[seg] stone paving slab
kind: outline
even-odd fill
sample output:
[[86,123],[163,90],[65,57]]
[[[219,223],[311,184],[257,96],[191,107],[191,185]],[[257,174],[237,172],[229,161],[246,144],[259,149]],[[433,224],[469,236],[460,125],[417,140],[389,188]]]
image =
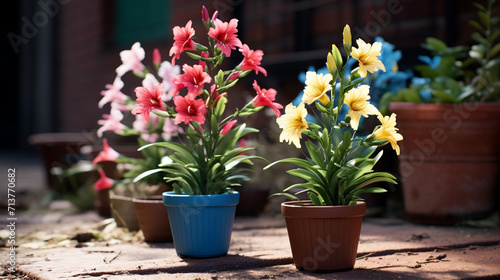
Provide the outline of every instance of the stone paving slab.
[[[19,271],[29,275],[33,279],[222,279],[400,279],[459,279],[494,278],[500,277],[500,228],[444,227],[413,225],[397,219],[382,219],[364,218],[356,265],[353,271],[328,274],[321,274],[298,271],[293,264],[284,222],[282,218],[262,218],[236,218],[230,248],[227,256],[208,259],[182,259],[177,256],[172,243],[123,242],[118,244],[112,244],[98,241],[87,244],[92,246],[76,248],[74,243],[66,245],[71,247],[44,249],[19,249],[17,258]],[[85,222],[89,224],[99,219],[87,214],[82,216],[61,217],[59,221],[53,219],[48,222],[28,225],[18,230],[23,231],[43,229],[63,234],[72,229],[85,230]],[[6,248],[1,248],[0,261],[6,263]]]

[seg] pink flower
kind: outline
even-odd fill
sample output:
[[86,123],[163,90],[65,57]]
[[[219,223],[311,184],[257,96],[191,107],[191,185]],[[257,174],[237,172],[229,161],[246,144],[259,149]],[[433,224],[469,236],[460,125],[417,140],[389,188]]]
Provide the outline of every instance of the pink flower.
[[244,59],[240,64],[241,70],[255,70],[255,71],[257,75],[259,71],[261,72],[266,76],[267,76],[267,72],[264,68],[260,66],[263,55],[263,51],[261,50],[251,50],[247,44],[244,44],[242,48],[240,50],[243,54],[244,55]]
[[154,75],[150,73],[147,73],[145,77],[142,81],[142,86],[150,91],[153,91],[154,89],[159,83]]
[[[167,118],[160,117],[154,114],[150,116],[149,122],[145,122],[143,118],[137,115],[136,119],[133,123],[133,129],[141,133],[141,138],[146,141],[150,143],[157,142],[159,136],[158,131],[161,131],[161,136],[165,141],[169,141],[174,136],[178,134],[183,132],[182,128],[174,124],[174,120]],[[163,123],[162,127],[158,126]]]
[[183,122],[187,124],[191,121],[197,122],[202,125],[205,121],[206,108],[203,99],[194,99],[194,96],[190,95],[185,96],[187,97],[177,96],[173,98],[177,113],[175,120],[175,124],[179,124],[179,123]]
[[225,135],[228,131],[232,129],[237,122],[237,120],[233,120],[227,123],[226,124],[221,132],[221,135]]
[[97,181],[96,182],[94,186],[95,190],[98,191],[111,188],[113,187],[114,181],[113,179],[107,177],[102,168],[99,168],[98,171],[100,175],[100,179]]
[[180,58],[180,54],[185,50],[195,50],[195,42],[191,39],[195,34],[195,30],[191,27],[193,21],[189,20],[185,27],[174,26],[173,30],[174,38],[174,43],[169,52],[169,56],[175,55],[172,59],[172,64],[176,65],[175,64],[175,60]]
[[151,91],[144,87],[136,87],[135,91],[137,98],[138,105],[132,110],[132,114],[136,115],[137,113],[141,113],[145,121],[148,122],[149,120],[149,113],[154,109],[164,110],[164,105],[162,101],[162,97],[163,93],[161,84],[159,84]]
[[205,83],[211,83],[211,77],[206,73],[201,65],[193,65],[193,68],[185,63],[182,68],[185,73],[178,77],[177,82],[181,84],[188,89],[189,94],[196,96],[201,92],[203,88]]
[[97,131],[97,136],[102,137],[103,131],[113,131],[116,133],[121,133],[125,127],[121,122],[123,118],[123,114],[121,112],[116,106],[112,106],[111,111],[110,109],[110,114],[103,114],[103,119],[99,120],[98,119],[98,124],[102,126]]
[[158,49],[156,47],[153,51],[153,63],[156,67],[156,65],[160,65],[161,61],[161,55]]
[[267,106],[273,110],[276,116],[276,117],[280,117],[280,113],[279,109],[282,109],[283,107],[281,104],[273,102],[277,93],[276,90],[271,88],[267,90],[265,89],[261,89],[255,80],[254,79],[253,88],[257,91],[257,95],[253,100],[254,106],[256,107],[263,106]]
[[117,76],[114,81],[112,85],[108,84],[105,86],[107,90],[100,91],[102,96],[103,94],[103,98],[98,103],[99,108],[101,108],[106,104],[109,102],[113,102],[124,103],[128,98],[125,94],[121,92],[122,87],[123,89],[124,84],[120,77],[118,76]]
[[164,141],[169,141],[171,140],[174,135],[175,137],[178,133],[182,133],[184,131],[183,130],[180,126],[176,125],[174,120],[170,119],[164,119],[163,130],[162,134],[161,132],[161,137],[162,137]]
[[237,29],[238,19],[231,19],[229,23],[223,22],[219,19],[215,19],[215,28],[210,28],[208,35],[212,38],[216,39],[217,43],[216,44],[227,57],[229,57],[232,49],[236,49],[236,47],[242,47],[242,43],[237,37]]
[[[175,81],[175,80],[180,73],[180,66],[176,65],[172,65],[169,61],[165,61],[163,62],[162,62],[158,71],[158,76],[162,79],[163,89],[164,92],[169,92],[174,89],[176,88]],[[169,100],[165,100],[163,101],[167,101]]]
[[113,149],[108,145],[107,139],[104,138],[103,141],[103,150],[96,156],[92,162],[94,165],[100,162],[107,161],[114,161],[119,158],[119,153]]
[[144,69],[144,66],[141,61],[145,58],[145,50],[141,47],[139,42],[137,42],[132,46],[131,50],[125,50],[120,52],[120,56],[122,61],[122,65],[120,65],[116,70],[116,72],[120,78],[122,76],[129,71],[134,71],[142,73]]

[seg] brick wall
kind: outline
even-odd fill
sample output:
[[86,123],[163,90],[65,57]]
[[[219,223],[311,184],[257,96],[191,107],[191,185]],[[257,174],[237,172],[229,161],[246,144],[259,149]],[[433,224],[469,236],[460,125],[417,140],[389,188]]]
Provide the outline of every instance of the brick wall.
[[[265,52],[264,64],[269,74],[262,87],[274,87],[280,92],[279,101],[284,103],[288,102],[300,91],[302,86],[297,80],[298,73],[306,70],[308,65],[323,66],[326,53],[333,43],[341,43],[343,25],[350,23],[354,35],[362,36],[367,40],[371,40],[376,36],[381,36],[403,51],[403,66],[410,66],[416,62],[416,55],[423,52],[419,45],[429,36],[434,36],[447,41],[452,44],[466,44],[471,42],[469,34],[472,29],[467,24],[468,20],[475,17],[472,1],[464,0],[357,0],[322,0],[300,1],[278,0],[273,1],[263,0],[244,1],[240,0],[216,0],[209,3],[198,0],[172,0],[171,5],[173,12],[171,16],[172,26],[178,25],[183,26],[192,18],[195,30],[203,30],[200,17],[201,7],[204,3],[211,13],[217,8],[220,12],[220,18],[227,20],[237,15],[240,20],[240,38],[253,49],[261,49]],[[109,109],[98,110],[97,105],[104,85],[112,82],[115,76],[114,69],[120,64],[119,55],[120,49],[113,48],[109,43],[111,9],[112,1],[106,0],[90,0],[86,1],[71,1],[62,8],[60,19],[59,46],[60,53],[59,100],[60,131],[77,131],[97,129],[96,121]],[[171,45],[171,34],[164,41],[154,45],[144,45],[146,52],[146,59],[150,59],[152,47],[159,47],[163,57],[167,59],[168,51]],[[250,78],[242,87],[247,89],[254,78]],[[134,90],[132,86],[124,90],[129,93]],[[188,61],[182,58],[178,64]],[[125,80],[133,78],[126,76]]]

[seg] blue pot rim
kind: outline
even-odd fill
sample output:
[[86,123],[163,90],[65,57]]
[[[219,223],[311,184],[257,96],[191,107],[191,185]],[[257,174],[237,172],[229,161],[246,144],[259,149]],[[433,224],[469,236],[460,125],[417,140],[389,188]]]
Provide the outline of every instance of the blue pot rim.
[[163,201],[166,206],[189,207],[202,207],[225,206],[230,206],[238,204],[239,200],[239,192],[235,191],[229,194],[207,195],[194,195],[176,194],[172,191],[162,193]]

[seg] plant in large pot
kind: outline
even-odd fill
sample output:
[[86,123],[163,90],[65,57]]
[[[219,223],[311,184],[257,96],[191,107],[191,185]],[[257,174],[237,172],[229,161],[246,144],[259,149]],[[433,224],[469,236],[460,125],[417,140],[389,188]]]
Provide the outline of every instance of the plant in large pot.
[[500,110],[500,70],[500,44],[497,39],[500,31],[497,27],[500,18],[492,16],[493,0],[488,0],[486,6],[475,3],[478,10],[479,22],[471,21],[472,26],[478,30],[471,36],[477,43],[470,48],[462,46],[450,47],[438,39],[428,38],[423,47],[431,51],[433,58],[425,57],[421,59],[428,64],[415,66],[421,77],[414,78],[410,86],[393,94],[389,93],[385,97],[385,102],[390,101],[389,109],[398,114],[399,126],[406,139],[401,146],[400,169],[402,180],[405,209],[409,220],[416,223],[449,225],[469,219],[485,218],[494,210],[495,196],[500,180],[498,173],[500,169],[500,149],[497,142],[500,136],[500,118],[498,114]]
[[[162,102],[157,91],[150,91],[141,87],[136,89],[138,104],[132,112],[147,117],[150,112],[183,126],[185,131],[179,143],[167,142],[157,142],[141,147],[141,150],[162,147],[172,151],[157,168],[145,172],[135,179],[139,180],[159,172],[164,173],[165,181],[173,186],[173,191],[163,193],[164,203],[167,207],[173,235],[174,244],[177,254],[182,257],[213,257],[227,254],[229,247],[236,205],[240,194],[232,189],[248,178],[246,172],[250,171],[245,165],[252,164],[252,160],[263,158],[250,154],[253,147],[241,146],[244,136],[259,131],[249,127],[239,119],[257,112],[266,106],[271,108],[278,117],[282,106],[274,101],[276,93],[275,89],[263,89],[254,81],[253,86],[257,95],[241,108],[227,102],[233,94],[236,101],[245,99],[239,92],[228,92],[239,80],[253,71],[267,75],[265,69],[260,66],[263,54],[260,50],[252,50],[237,38],[237,18],[225,23],[217,18],[217,12],[210,18],[204,6],[202,12],[203,23],[208,31],[208,39],[205,45],[195,41],[195,31],[190,20],[185,27],[173,27],[174,42],[170,52],[174,63],[184,52],[195,61],[193,65],[184,64],[182,68],[183,73],[176,78],[176,86],[179,91],[173,99],[174,105]],[[242,61],[233,69],[223,70],[224,58],[235,55],[237,48],[242,54]]]
[[[312,271],[332,271],[352,269],[355,262],[362,220],[366,207],[359,195],[363,193],[378,193],[387,192],[384,188],[369,186],[377,182],[388,182],[396,185],[395,177],[386,172],[374,172],[373,167],[383,155],[383,150],[372,156],[377,148],[390,143],[393,149],[399,154],[398,142],[404,138],[397,132],[395,115],[383,116],[374,105],[369,103],[370,86],[360,84],[370,72],[385,68],[378,58],[382,43],[367,44],[361,39],[356,40],[358,48],[352,46],[349,25],[344,28],[343,45],[346,55],[344,59],[336,45],[332,45],[332,50],[327,56],[328,74],[318,74],[312,71],[308,72],[302,101],[297,107],[292,104],[286,106],[284,115],[277,119],[277,123],[283,129],[279,140],[292,143],[298,148],[302,147],[301,138],[303,134],[309,138],[305,143],[307,159],[295,158],[285,158],[270,164],[266,168],[281,163],[295,164],[298,168],[286,171],[290,174],[302,178],[305,182],[292,185],[275,195],[284,195],[296,201],[281,203],[282,214],[285,218],[294,262],[297,267]],[[357,136],[360,119],[371,115],[377,116],[380,123],[368,136]],[[349,72],[344,72],[348,59],[355,59],[359,66]],[[317,114],[317,122],[310,122],[306,120],[308,105],[309,112]],[[310,201],[301,201],[296,197],[301,193],[307,193]],[[349,109],[344,119],[338,118],[343,106]],[[291,190],[296,190],[292,195]]]
[[[173,120],[164,119],[152,114],[146,119],[142,116],[132,116],[132,110],[139,103],[129,95],[122,92],[128,90],[122,80],[125,74],[132,73],[139,79],[144,87],[153,90],[159,87],[164,101],[172,100],[175,89],[174,79],[180,73],[180,67],[174,66],[168,61],[161,61],[161,56],[158,49],[153,50],[153,70],[141,62],[145,57],[145,52],[139,43],[135,43],[131,49],[120,52],[122,63],[116,70],[116,77],[113,84],[106,85],[106,90],[100,92],[103,96],[97,105],[101,108],[110,103],[110,114],[103,114],[103,118],[97,122],[100,126],[96,134],[103,139],[103,149],[95,156],[93,163],[100,166],[101,179],[95,185],[99,195],[105,194],[109,189],[111,212],[116,221],[118,226],[123,226],[133,231],[141,229],[147,242],[161,242],[172,241],[168,216],[160,194],[172,188],[164,183],[162,174],[158,173],[136,182],[133,181],[138,175],[146,171],[157,167],[168,153],[167,148],[157,147],[139,152],[136,150],[141,146],[158,141],[174,141],[182,129],[174,124]],[[119,152],[111,147],[103,136],[110,133],[120,136],[112,138]],[[127,140],[135,137],[136,142],[131,144],[123,145]],[[132,146],[132,151],[127,151],[124,147]]]

